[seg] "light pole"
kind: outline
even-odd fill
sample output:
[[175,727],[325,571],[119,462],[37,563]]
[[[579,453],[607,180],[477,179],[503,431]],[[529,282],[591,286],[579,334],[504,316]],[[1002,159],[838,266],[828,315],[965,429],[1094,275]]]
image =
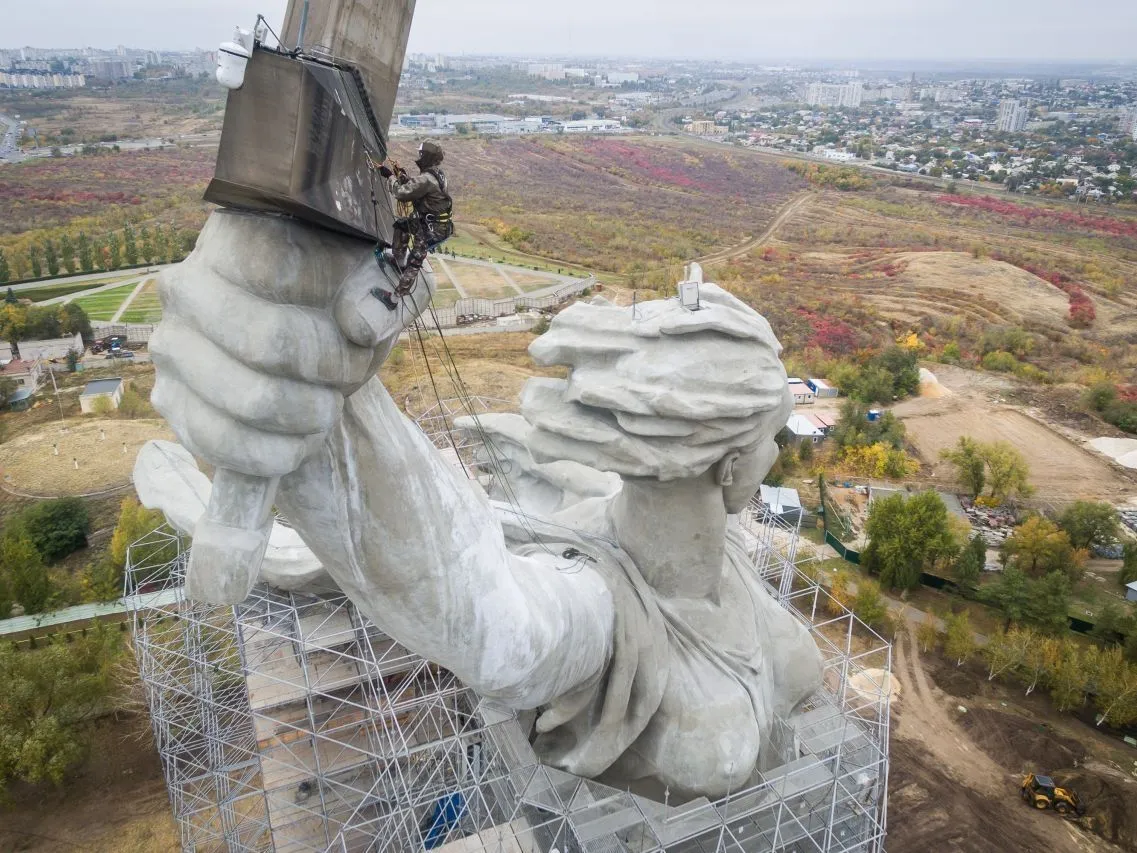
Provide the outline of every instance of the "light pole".
[[64,413],[62,402],[58,389],[54,373],[49,366],[48,371],[51,378],[54,392],[59,406],[61,420],[61,424],[65,422]]

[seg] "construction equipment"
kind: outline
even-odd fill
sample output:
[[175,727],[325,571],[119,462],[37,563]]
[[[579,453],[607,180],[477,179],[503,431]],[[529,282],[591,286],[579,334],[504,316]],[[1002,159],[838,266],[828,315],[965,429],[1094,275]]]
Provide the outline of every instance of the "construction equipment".
[[1051,777],[1033,774],[1029,774],[1024,778],[1021,788],[1021,795],[1024,801],[1038,810],[1052,809],[1059,814],[1065,816],[1073,815],[1080,816],[1084,813],[1084,808],[1074,791],[1057,785]]

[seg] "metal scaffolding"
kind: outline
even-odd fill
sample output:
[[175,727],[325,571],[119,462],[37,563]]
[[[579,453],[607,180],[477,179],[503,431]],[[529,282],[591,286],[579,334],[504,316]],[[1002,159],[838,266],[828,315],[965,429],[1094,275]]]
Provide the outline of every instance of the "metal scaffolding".
[[809,628],[823,656],[824,684],[799,715],[775,722],[763,771],[752,786],[719,800],[664,804],[541,765],[516,714],[475,694],[446,671],[407,650],[370,623],[339,590],[292,594],[261,585],[237,608],[203,605],[184,598],[185,542],[167,530],[157,531],[130,548],[127,578],[136,652],[184,852],[349,851],[476,853],[718,853],[883,851],[888,771],[890,646],[835,601],[795,565],[798,531],[756,503],[740,519],[756,571],[776,598]]

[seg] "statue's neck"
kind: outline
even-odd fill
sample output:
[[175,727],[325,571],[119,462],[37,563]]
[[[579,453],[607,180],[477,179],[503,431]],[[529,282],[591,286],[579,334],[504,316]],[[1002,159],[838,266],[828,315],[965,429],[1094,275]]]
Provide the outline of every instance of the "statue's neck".
[[677,599],[707,599],[717,602],[723,571],[727,515],[721,487],[715,482],[712,470],[698,478],[662,483],[655,481],[626,481],[613,507],[615,530],[620,545],[634,561],[642,576],[663,597]]

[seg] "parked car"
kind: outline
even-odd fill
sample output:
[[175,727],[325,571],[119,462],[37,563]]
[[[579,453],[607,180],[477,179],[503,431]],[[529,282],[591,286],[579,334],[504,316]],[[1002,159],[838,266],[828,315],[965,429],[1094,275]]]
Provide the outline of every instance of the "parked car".
[[108,352],[105,356],[106,359],[116,359],[120,358],[125,359],[131,359],[135,358],[135,352],[127,350],[118,349]]

